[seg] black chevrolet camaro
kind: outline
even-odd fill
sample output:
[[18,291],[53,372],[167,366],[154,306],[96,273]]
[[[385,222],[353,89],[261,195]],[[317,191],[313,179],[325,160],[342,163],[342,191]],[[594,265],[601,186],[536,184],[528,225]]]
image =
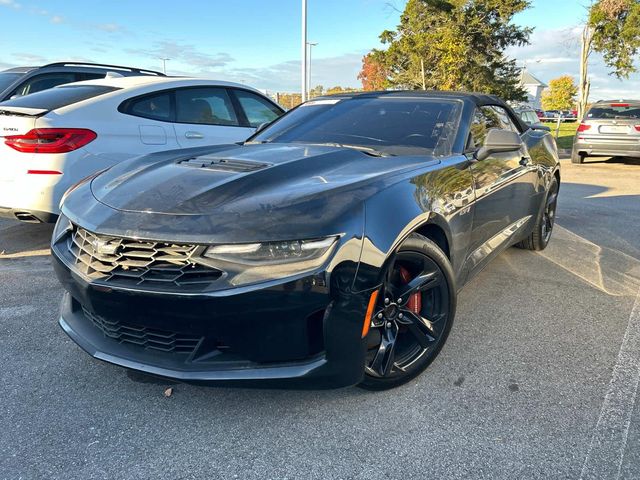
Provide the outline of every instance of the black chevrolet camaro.
[[52,240],[55,270],[65,289],[59,323],[67,334],[92,356],[120,366],[186,382],[324,388],[358,384],[371,389],[388,389],[413,379],[435,359],[446,340],[454,320],[457,291],[492,258],[511,245],[541,251],[551,237],[560,179],[556,142],[548,133],[524,125],[509,107],[493,96],[440,92],[393,91],[322,97],[298,106],[241,144],[214,146],[158,153],[123,162],[74,186],[66,194]]

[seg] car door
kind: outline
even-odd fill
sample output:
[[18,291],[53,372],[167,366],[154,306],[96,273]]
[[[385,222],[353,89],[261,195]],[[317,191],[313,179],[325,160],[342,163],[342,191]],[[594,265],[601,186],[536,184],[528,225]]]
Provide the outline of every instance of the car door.
[[242,121],[226,88],[220,87],[191,87],[175,89],[174,93],[176,110],[174,127],[178,143],[185,148],[198,146],[233,143],[243,141],[253,133],[254,129]]
[[[494,154],[483,160],[472,163],[471,170],[474,181],[476,199],[471,239],[470,260],[472,270],[482,265],[486,260],[506,247],[522,230],[531,218],[532,204],[536,196],[537,174],[531,163],[525,143],[518,151]],[[488,130],[495,128],[510,130],[522,134],[502,106],[484,106],[476,109],[472,123],[469,140],[472,149],[482,146]]]
[[167,90],[132,98],[125,101],[118,110],[129,116],[117,130],[120,144],[131,145],[134,152],[147,153],[176,148],[176,138],[173,126],[173,121],[175,116],[173,106],[173,94],[172,90]]

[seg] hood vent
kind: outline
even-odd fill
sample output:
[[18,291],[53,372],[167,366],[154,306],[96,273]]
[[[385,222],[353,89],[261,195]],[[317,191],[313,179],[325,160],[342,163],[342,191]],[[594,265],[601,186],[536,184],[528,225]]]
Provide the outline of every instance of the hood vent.
[[217,158],[212,156],[201,156],[179,161],[177,164],[188,167],[230,172],[237,172],[242,173],[256,171],[270,166],[270,164],[234,159]]

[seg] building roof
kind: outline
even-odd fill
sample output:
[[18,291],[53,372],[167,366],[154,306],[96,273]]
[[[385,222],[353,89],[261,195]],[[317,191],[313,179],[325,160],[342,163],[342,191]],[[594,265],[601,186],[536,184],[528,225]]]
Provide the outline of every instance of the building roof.
[[541,86],[545,88],[549,86],[539,80],[530,73],[525,69],[521,74],[520,80],[520,84],[523,85],[530,85]]

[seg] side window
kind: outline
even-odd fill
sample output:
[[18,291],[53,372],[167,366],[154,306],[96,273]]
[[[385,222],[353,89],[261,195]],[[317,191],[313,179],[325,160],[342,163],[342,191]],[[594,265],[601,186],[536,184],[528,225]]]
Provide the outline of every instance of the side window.
[[132,100],[126,107],[124,112],[132,115],[162,121],[171,121],[171,92],[164,92],[156,95],[151,95]]
[[257,127],[263,123],[270,122],[280,116],[282,112],[279,108],[267,100],[251,92],[240,90],[233,90],[248,120],[251,127]]
[[234,126],[239,126],[237,117],[230,98],[227,92],[224,88],[186,88],[176,90],[176,121],[180,123],[205,124],[211,125]]
[[77,81],[76,73],[51,73],[49,74],[43,74],[34,76],[18,87],[12,94],[20,96],[26,95],[51,88],[60,85]]
[[493,109],[498,117],[500,122],[501,126],[500,128],[518,133],[519,133],[518,129],[513,122],[505,109],[499,106],[492,106],[488,107],[482,107],[487,108]]
[[483,145],[487,134],[490,129],[498,128],[499,129],[503,127],[496,112],[490,107],[485,107],[476,108],[470,130],[470,138],[468,142],[468,148],[472,149],[477,148]]
[[105,78],[106,74],[106,72],[102,73],[81,73],[77,74],[78,76],[78,80],[76,81],[81,81],[99,79]]

